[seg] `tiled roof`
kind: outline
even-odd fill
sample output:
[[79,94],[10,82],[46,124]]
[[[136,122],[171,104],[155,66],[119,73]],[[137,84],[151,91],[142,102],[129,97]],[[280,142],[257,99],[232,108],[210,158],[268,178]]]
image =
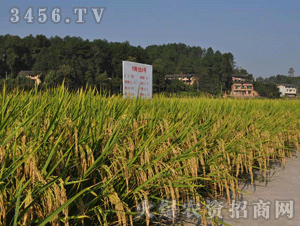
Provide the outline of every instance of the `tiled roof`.
[[21,76],[35,76],[36,75],[33,71],[27,70],[23,70],[19,72],[18,75]]
[[278,84],[278,86],[282,85],[286,87],[284,88],[297,88],[297,86],[292,84]]
[[176,78],[177,76],[177,78],[181,77],[185,77],[189,78],[197,76],[194,74],[168,74],[164,77],[169,78]]

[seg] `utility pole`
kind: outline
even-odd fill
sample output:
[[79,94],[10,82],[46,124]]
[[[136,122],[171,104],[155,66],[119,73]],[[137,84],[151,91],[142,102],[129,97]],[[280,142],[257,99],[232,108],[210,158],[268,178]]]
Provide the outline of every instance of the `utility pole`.
[[197,81],[197,92],[199,92],[199,81],[200,77],[198,73],[196,77]]
[[[2,54],[2,60],[4,63],[6,55],[4,54]],[[6,72],[6,80],[7,78],[7,70]]]

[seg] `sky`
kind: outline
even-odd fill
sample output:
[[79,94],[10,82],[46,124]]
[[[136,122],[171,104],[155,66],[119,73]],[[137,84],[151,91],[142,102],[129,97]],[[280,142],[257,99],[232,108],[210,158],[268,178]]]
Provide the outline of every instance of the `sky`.
[[[126,1],[116,0],[72,0],[60,1],[56,0],[42,1],[0,0],[0,35],[12,34],[22,37],[33,35],[42,34],[48,37],[57,36],[64,37],[68,35],[80,37],[91,40],[98,39],[105,39],[111,42],[120,42],[129,41],[130,45],[146,47],[150,45],[158,45],[172,43],[183,43],[190,46],[199,46],[206,49],[210,47],[223,53],[231,52],[235,58],[236,66],[244,68],[256,78],[260,76],[265,78],[279,74],[287,75],[290,67],[294,68],[296,76],[300,76],[300,66],[299,62],[300,54],[300,0],[253,0],[249,1],[241,0],[197,0],[162,0],[158,1],[130,0]],[[40,24],[36,21],[31,24],[27,24],[23,17],[29,7],[33,7],[33,16],[37,17],[37,8],[42,7],[47,7],[49,17],[52,8],[57,7],[61,8],[62,22],[55,25],[50,19],[44,24]],[[88,7],[88,14],[84,17],[86,24],[75,24],[76,17],[73,13],[73,7]],[[89,7],[105,7],[100,25],[96,23]],[[20,22],[16,24],[10,23],[11,14],[10,9],[17,6],[20,10]],[[63,22],[66,18],[72,19],[68,25]]]

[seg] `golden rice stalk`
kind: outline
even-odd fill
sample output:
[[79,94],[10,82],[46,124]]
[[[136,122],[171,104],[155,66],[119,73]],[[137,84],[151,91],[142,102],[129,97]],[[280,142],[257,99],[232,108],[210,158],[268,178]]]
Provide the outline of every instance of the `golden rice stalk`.
[[127,225],[127,221],[123,204],[118,195],[114,190],[115,189],[111,188],[111,192],[108,195],[109,200],[115,207],[115,209],[117,213],[118,220],[118,224],[121,226],[125,226]]
[[4,223],[2,224],[5,225],[6,225],[7,208],[7,201],[8,203],[7,196],[5,189],[1,194],[0,192],[0,222]]
[[230,203],[231,202],[230,193],[230,192],[229,188],[228,183],[226,178],[224,181],[225,190],[226,188],[227,202]]

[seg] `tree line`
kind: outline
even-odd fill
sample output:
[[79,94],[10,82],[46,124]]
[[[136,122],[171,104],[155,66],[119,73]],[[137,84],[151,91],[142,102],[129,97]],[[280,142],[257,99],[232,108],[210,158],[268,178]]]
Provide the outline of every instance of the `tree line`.
[[[231,53],[222,53],[211,48],[206,49],[199,46],[190,46],[181,43],[177,44],[152,45],[145,48],[130,45],[128,41],[124,42],[110,42],[98,39],[93,41],[85,40],[79,37],[73,37],[67,36],[63,38],[57,36],[49,38],[43,35],[22,37],[10,35],[0,36],[0,52],[2,59],[0,66],[0,75],[4,79],[7,71],[9,80],[7,83],[24,83],[24,78],[19,78],[18,73],[22,70],[32,70],[36,73],[41,75],[41,79],[44,84],[51,86],[55,86],[65,81],[65,85],[75,89],[88,86],[87,85],[106,90],[112,93],[118,93],[122,91],[122,62],[124,60],[149,64],[153,65],[153,92],[162,92],[199,91],[215,94],[220,93],[221,89],[225,91],[230,89],[232,74],[235,66],[234,57]],[[195,74],[197,81],[193,86],[189,86],[178,80],[166,81],[165,74]]]
[[[65,85],[71,89],[76,89],[89,86],[104,90],[111,93],[118,93],[122,92],[122,61],[125,60],[153,65],[153,92],[167,92],[171,93],[185,91],[191,92],[198,91],[215,95],[225,91],[230,92],[232,81],[232,76],[245,75],[253,79],[252,74],[249,74],[245,69],[237,68],[234,61],[234,57],[232,53],[222,53],[211,48],[206,49],[199,46],[191,46],[181,43],[176,43],[160,45],[152,45],[145,48],[130,45],[128,41],[124,42],[110,42],[98,39],[91,41],[76,37],[67,36],[63,38],[57,36],[48,38],[42,35],[22,37],[10,35],[0,36],[0,52],[1,56],[0,67],[0,76],[3,80],[8,75],[9,79],[5,81],[7,84],[14,85],[24,88],[33,86],[34,82],[18,75],[21,70],[31,70],[41,75],[41,79],[44,85],[49,86],[56,86],[65,81]],[[279,93],[276,84],[285,83],[293,84],[299,87],[300,83],[299,77],[293,77],[282,75],[278,75],[265,78],[258,77],[254,83],[254,87],[262,97],[278,97]],[[187,85],[180,80],[176,79],[170,81],[165,79],[165,74],[195,74],[196,80],[193,86]]]
[[254,86],[257,90],[261,96],[266,97],[273,98],[275,97],[276,98],[280,96],[279,89],[278,91],[277,85],[284,84],[282,85],[289,84],[293,85],[297,88],[299,88],[300,86],[300,76],[294,77],[286,75],[279,75],[278,73],[278,75],[265,78],[259,77],[255,80]]

